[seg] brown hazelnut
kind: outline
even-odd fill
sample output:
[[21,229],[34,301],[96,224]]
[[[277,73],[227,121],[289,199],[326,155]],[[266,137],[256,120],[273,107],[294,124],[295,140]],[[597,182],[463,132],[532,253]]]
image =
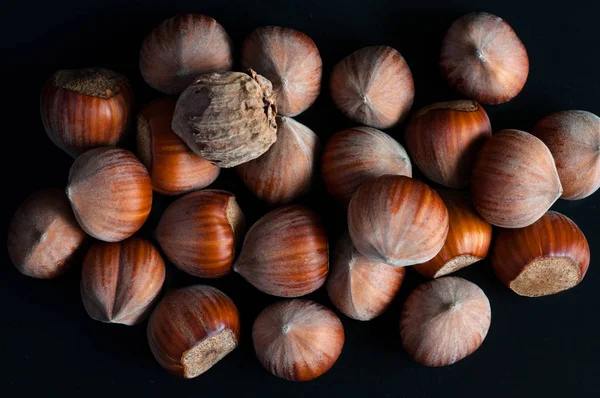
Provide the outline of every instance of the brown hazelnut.
[[32,194],[20,205],[12,218],[9,229],[7,243],[9,257],[21,274],[36,278],[49,279],[60,276],[72,263],[85,240],[86,235],[77,222],[64,191],[56,189],[45,189]]
[[449,217],[445,204],[437,193],[422,182],[403,176],[384,175],[360,186],[350,201],[348,212],[348,224],[350,236],[357,250],[369,259],[396,266],[408,266],[428,261],[436,255],[442,248],[448,233]]
[[46,83],[42,90],[40,104],[42,120],[45,129],[52,142],[61,149],[73,157],[77,156],[90,149],[105,146],[115,146],[120,142],[126,132],[132,116],[133,98],[133,91],[127,77],[107,69],[99,68],[86,68],[73,70],[61,70],[55,73]]
[[179,94],[194,81],[197,76],[208,73],[229,71],[233,63],[231,39],[222,26],[212,18],[198,14],[183,14],[165,20],[148,35],[142,44],[139,63],[140,70],[144,79],[151,87],[168,95]]
[[75,161],[70,169],[68,186],[66,191],[78,222],[85,231],[94,238],[108,242],[114,242],[123,240],[131,236],[142,227],[150,212],[152,203],[152,188],[150,178],[146,169],[140,161],[130,152],[121,148],[103,147],[90,150],[79,156]]
[[328,244],[327,235],[319,217],[316,213],[303,207],[295,205],[288,205],[276,209],[268,213],[256,222],[249,230],[245,237],[241,252],[234,266],[234,270],[260,291],[279,297],[299,297],[310,293],[316,290],[324,284],[328,273]]
[[471,188],[473,204],[481,216],[488,222],[494,225],[507,228],[519,228],[532,224],[541,217],[562,194],[562,188],[552,155],[544,143],[534,136],[520,130],[504,130],[493,135],[482,147],[473,168]]
[[174,201],[164,212],[155,231],[155,236],[166,256],[181,270],[192,275],[205,278],[214,278],[224,276],[230,272],[236,249],[236,241],[244,231],[245,223],[244,216],[235,199],[234,195],[228,192],[219,190],[203,190],[190,193]]
[[290,116],[296,116],[310,107],[315,101],[320,91],[322,71],[322,61],[318,50],[312,39],[305,34],[293,29],[274,26],[266,26],[255,29],[245,40],[242,47],[242,64],[245,69],[251,68],[271,81],[277,101],[278,112],[283,115]]
[[275,117],[277,110],[271,84],[268,80],[251,70],[249,74],[237,72],[216,73],[200,76],[182,93],[177,102],[172,123],[172,129],[196,154],[221,167],[233,167],[259,157],[276,141],[277,127]]
[[456,277],[445,277],[422,284],[412,291],[406,300],[401,313],[400,330],[403,346],[412,358],[424,365],[434,367],[450,365],[470,355],[480,347],[488,332],[491,322],[491,310],[489,300],[483,291],[476,285],[464,279]]
[[408,113],[412,105],[414,96],[414,84],[411,72],[405,60],[397,50],[387,46],[369,46],[356,51],[338,63],[333,69],[330,80],[330,88],[333,101],[345,116],[358,123],[377,128],[389,128],[401,121]]
[[540,120],[534,128],[532,134],[541,139],[548,147],[554,158],[563,190],[561,198],[571,200],[581,199],[589,196],[600,188],[600,118],[590,112],[575,110],[568,110],[554,113]]
[[258,358],[263,367],[276,376],[292,381],[306,381],[315,379],[329,370],[337,360],[341,353],[345,339],[343,325],[337,316],[329,309],[313,301],[298,299],[279,301],[263,310],[256,319],[253,327],[252,334],[255,350]]
[[438,254],[432,259],[422,264],[415,265],[414,269],[424,276],[431,278],[436,278],[449,274],[481,260],[487,256],[491,244],[492,234],[492,226],[481,218],[471,203],[470,199],[458,192],[446,191],[439,191],[440,195],[447,207],[449,216],[449,231],[444,245]]
[[453,23],[446,34],[442,46],[440,62],[441,70],[451,86],[460,93],[483,104],[497,104],[507,102],[516,96],[522,89],[527,79],[529,71],[529,60],[525,47],[509,24],[499,17],[485,12],[474,12],[459,18]]
[[370,260],[358,252],[354,246],[348,234],[344,234],[337,243],[332,256],[330,275],[327,281],[327,291],[330,299],[336,308],[352,319],[365,321],[370,320],[382,314],[390,305],[402,285],[406,271],[406,267],[395,267],[378,261]]
[[160,193],[168,195],[176,195],[203,188],[213,183],[220,173],[220,169],[208,161],[194,154],[189,148],[171,129],[172,118],[176,103],[175,99],[165,97],[155,101],[145,107],[137,117],[137,147],[140,158],[149,171],[151,177],[153,189]]
[[467,185],[476,155],[492,132],[490,122],[486,112],[477,102],[467,100],[436,103],[423,108],[413,115],[406,129],[406,144],[413,161],[427,178],[439,184],[452,188],[462,188]]
[[81,294],[84,306],[89,316],[94,319],[103,322],[130,325],[136,324],[144,320],[148,315],[162,287],[165,277],[165,265],[159,253],[150,242],[136,238],[130,238],[124,241],[113,243],[97,242],[89,249],[83,262],[81,285]]
[[168,294],[162,299],[153,312],[148,322],[147,335],[150,348],[154,356],[161,366],[173,374],[188,379],[197,377],[208,370],[238,346],[240,338],[240,324],[239,313],[235,305],[227,295],[215,288],[203,285],[195,285],[173,291]]
[[311,129],[289,117],[277,116],[277,141],[264,154],[257,158],[236,167],[236,171],[250,190],[260,199],[270,204],[286,204],[308,192],[314,180],[316,172],[320,145],[319,138]]
[[492,258],[492,265],[497,276],[506,286],[519,295],[533,297],[551,295],[571,288],[579,284],[583,279],[587,271],[590,261],[590,248],[584,235],[575,223],[567,217],[557,212],[549,211],[534,223],[524,228],[516,229],[503,229],[499,230],[494,246],[494,252]]
[[327,191],[342,204],[347,206],[352,196],[359,186],[380,176],[388,174],[412,176],[412,167],[411,162],[405,150],[400,144],[387,134],[375,129],[367,127],[356,127],[341,131],[333,135],[326,144],[321,161],[321,172]]

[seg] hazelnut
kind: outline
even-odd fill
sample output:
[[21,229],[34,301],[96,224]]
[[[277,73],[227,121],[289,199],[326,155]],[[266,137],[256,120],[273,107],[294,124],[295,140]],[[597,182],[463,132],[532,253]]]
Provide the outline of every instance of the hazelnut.
[[242,47],[242,64],[245,69],[251,68],[271,81],[275,93],[279,113],[288,116],[296,116],[310,107],[315,101],[320,91],[322,71],[322,61],[318,50],[312,39],[305,34],[293,29],[274,26],[266,26],[255,29],[245,40]]
[[21,274],[36,278],[49,279],[59,276],[73,263],[78,252],[85,240],[86,235],[77,222],[64,191],[56,189],[45,189],[32,194],[20,205],[12,218],[9,229],[7,243],[9,257]]
[[449,274],[481,260],[488,255],[492,237],[492,226],[481,218],[473,206],[469,198],[457,192],[447,191],[440,191],[440,195],[447,207],[449,216],[449,231],[444,245],[438,254],[432,259],[422,264],[415,265],[414,269],[425,277],[436,278]]
[[357,320],[368,321],[382,314],[390,305],[402,285],[406,271],[405,267],[394,267],[378,261],[370,260],[359,253],[352,243],[350,237],[346,232],[337,243],[333,254],[330,275],[327,281],[327,289],[328,295],[335,307],[349,317]]
[[216,73],[200,76],[182,93],[177,102],[172,123],[172,129],[196,154],[221,167],[233,167],[259,157],[276,141],[277,127],[275,117],[277,109],[271,83],[263,77],[250,70],[249,74],[237,72]]
[[486,112],[477,102],[468,100],[435,103],[423,108],[413,115],[406,129],[406,144],[413,161],[427,178],[441,185],[452,188],[462,188],[466,186],[470,178],[470,173],[478,151],[492,133],[490,122]]
[[360,186],[350,201],[348,212],[348,224],[350,236],[357,250],[369,259],[396,266],[408,266],[425,262],[433,258],[442,248],[448,233],[449,217],[445,204],[437,193],[422,182],[403,176],[384,175]]
[[548,147],[554,158],[563,190],[561,198],[571,200],[581,199],[589,196],[600,188],[600,118],[590,112],[575,110],[568,110],[554,113],[540,120],[534,128],[532,134],[541,139]]
[[219,290],[213,287],[202,285],[195,285],[173,291],[164,297],[153,312],[148,322],[147,335],[150,348],[154,356],[161,366],[173,374],[188,379],[197,377],[208,370],[238,346],[240,338],[240,320],[238,310],[229,297]]
[[411,72],[405,60],[397,50],[387,46],[369,46],[356,51],[341,61],[334,67],[330,80],[330,88],[333,101],[345,116],[358,123],[377,128],[390,128],[402,120],[408,113],[412,105],[414,96],[414,84]]
[[171,262],[181,270],[192,275],[205,278],[214,278],[224,276],[230,272],[236,249],[236,240],[240,238],[245,226],[245,218],[235,199],[234,195],[228,192],[219,190],[203,190],[190,193],[174,201],[164,212],[156,229],[155,236],[165,254]]
[[220,169],[208,161],[194,154],[189,148],[171,129],[171,124],[176,100],[166,97],[151,103],[140,112],[137,119],[137,147],[140,158],[149,171],[151,177],[153,189],[160,193],[168,195],[176,195],[203,188],[213,183],[220,173]]
[[571,288],[579,284],[586,274],[590,261],[590,248],[584,235],[575,223],[567,217],[557,212],[549,211],[534,223],[524,228],[516,229],[500,229],[495,242],[492,263],[495,272],[500,281],[516,293],[523,296],[536,297],[554,294]]
[[316,213],[303,207],[295,205],[288,205],[276,209],[268,213],[256,222],[246,234],[240,255],[233,267],[235,271],[260,291],[272,295],[282,297],[299,297],[310,293],[316,290],[324,284],[328,273],[328,246],[327,235],[319,217]]
[[319,138],[311,129],[289,117],[277,116],[277,141],[264,154],[257,158],[236,167],[236,171],[250,190],[260,199],[270,204],[286,204],[308,192],[315,178],[320,147]]
[[501,18],[485,12],[474,12],[459,18],[451,25],[442,43],[440,63],[442,73],[448,81],[451,87],[455,89],[460,93],[483,104],[497,104],[507,102],[516,96],[522,89],[527,79],[529,71],[529,60],[525,47],[512,28]]
[[327,191],[342,204],[347,206],[352,196],[359,186],[373,179],[386,174],[412,176],[412,167],[411,162],[405,150],[400,144],[387,134],[375,129],[367,127],[356,127],[341,131],[333,135],[326,144],[321,161],[321,172]]
[[298,299],[279,301],[263,310],[256,319],[252,331],[252,336],[257,356],[262,366],[274,375],[292,381],[306,381],[315,379],[329,370],[337,360],[342,350],[345,339],[343,325],[337,316],[329,309],[313,301]]
[[450,365],[470,355],[480,347],[488,332],[491,321],[491,310],[489,300],[483,291],[476,285],[464,279],[456,277],[445,277],[422,284],[412,291],[406,300],[401,313],[400,330],[403,346],[412,358],[424,365],[434,367]]
[[74,70],[61,70],[57,72],[47,81],[42,90],[40,104],[42,122],[49,137],[54,144],[74,158],[87,150],[104,146],[115,146],[120,142],[127,130],[132,115],[133,99],[133,91],[127,77],[107,69],[99,68],[86,68]]
[[87,151],[77,158],[70,169],[68,186],[66,191],[78,222],[85,231],[94,238],[108,242],[114,242],[123,240],[131,236],[142,227],[150,212],[152,203],[152,190],[150,178],[146,169],[140,161],[130,152],[124,149],[108,147],[102,147]]
[[139,65],[142,76],[147,83],[155,89],[169,95],[179,94],[185,90],[199,75],[216,72],[224,72],[231,69],[233,62],[231,39],[221,25],[212,18],[198,14],[183,14],[165,20],[150,33],[144,41],[141,48]]
[[541,217],[562,194],[562,188],[552,155],[544,143],[534,136],[520,130],[502,130],[491,137],[483,146],[478,155],[473,168],[471,188],[473,202],[480,215],[488,222],[494,225],[507,228],[519,228],[532,224]]
[[153,304],[157,298],[165,278],[165,265],[159,253],[150,242],[136,238],[130,238],[124,241],[113,243],[97,242],[89,249],[83,262],[81,285],[81,294],[84,306],[89,316],[96,320],[103,322],[130,325],[136,324],[144,320],[149,314]]

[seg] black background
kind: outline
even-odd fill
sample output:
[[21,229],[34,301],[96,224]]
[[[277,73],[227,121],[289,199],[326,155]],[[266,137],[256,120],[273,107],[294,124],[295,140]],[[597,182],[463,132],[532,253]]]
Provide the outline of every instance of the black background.
[[[493,311],[492,326],[481,348],[466,359],[446,368],[426,368],[412,361],[402,348],[398,330],[400,307],[410,290],[425,280],[410,269],[400,293],[387,313],[372,322],[360,322],[341,316],[346,332],[346,345],[336,365],[318,380],[299,384],[277,378],[262,369],[255,358],[249,330],[259,311],[277,299],[258,292],[235,273],[218,280],[197,280],[169,266],[166,289],[202,282],[221,288],[240,308],[243,331],[241,346],[202,376],[193,380],[182,380],[168,374],[155,362],[146,343],[145,323],[134,327],[98,323],[86,316],[79,295],[79,266],[54,281],[33,280],[18,273],[4,252],[0,278],[0,394],[4,396],[55,396],[59,394],[90,396],[277,396],[281,397],[322,396],[532,396],[599,395],[600,262],[596,261],[600,243],[600,193],[579,202],[560,201],[553,207],[575,220],[588,238],[592,251],[592,264],[581,286],[551,297],[528,299],[513,294],[496,280],[487,260],[457,273],[479,285],[489,296]],[[336,110],[327,93],[328,76],[335,62],[364,45],[385,44],[399,49],[412,69],[416,86],[415,109],[432,102],[461,98],[448,87],[438,71],[439,48],[445,31],[456,17],[472,11],[486,11],[501,16],[511,24],[527,48],[531,63],[529,79],[522,93],[510,103],[487,107],[494,133],[506,127],[530,131],[536,121],[550,112],[566,109],[583,109],[600,115],[600,35],[598,31],[599,6],[578,7],[574,2],[564,2],[560,7],[529,5],[524,1],[455,2],[439,1],[259,1],[126,1],[122,0],[74,1],[34,3],[23,1],[2,2],[0,31],[1,52],[3,225],[4,233],[18,204],[34,191],[46,187],[64,187],[72,159],[49,142],[39,117],[39,89],[54,70],[101,65],[128,75],[134,86],[140,105],[160,95],[144,84],[137,67],[140,44],[147,33],[164,19],[183,12],[203,13],[219,20],[238,46],[251,29],[269,24],[291,27],[311,35],[321,52],[324,66],[324,91],[313,107],[297,118],[318,133],[323,143],[335,132],[354,125]],[[309,197],[300,201],[322,213],[332,241],[345,229],[344,214],[334,207],[319,182]],[[257,201],[230,170],[225,170],[213,186],[234,191],[251,224],[269,209]],[[155,209],[140,235],[148,237],[168,199],[155,196]],[[331,306],[323,288],[308,297]],[[387,131],[402,142],[403,125]]]

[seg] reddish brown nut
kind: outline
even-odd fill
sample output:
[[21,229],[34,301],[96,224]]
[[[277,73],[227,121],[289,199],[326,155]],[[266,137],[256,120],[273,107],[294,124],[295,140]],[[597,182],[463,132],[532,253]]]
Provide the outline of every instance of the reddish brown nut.
[[133,98],[133,91],[127,77],[107,69],[99,68],[87,68],[74,70],[61,70],[55,73],[46,83],[42,90],[40,104],[42,120],[45,130],[53,143],[72,157],[76,157],[87,150],[104,146],[116,146],[126,133],[132,116]]
[[600,118],[590,112],[575,110],[554,113],[540,120],[534,128],[533,134],[542,140],[548,147],[554,158],[563,190],[561,198],[571,200],[581,199],[589,196],[600,188]]
[[222,26],[212,18],[198,14],[183,14],[165,20],[150,33],[143,42],[140,55],[139,67],[144,80],[153,88],[166,94],[181,94],[194,80],[197,76],[208,73],[229,71],[233,63],[231,39]]
[[338,317],[329,309],[313,301],[298,299],[281,301],[271,305],[263,310],[256,319],[253,327],[252,334],[255,350],[258,358],[263,367],[276,376],[293,381],[306,381],[315,379],[329,370],[336,361],[341,353],[345,339],[343,326]]
[[414,84],[411,72],[405,60],[397,50],[387,46],[370,46],[356,51],[341,61],[334,67],[330,80],[331,95],[334,103],[347,117],[358,123],[377,128],[389,128],[401,121],[408,113],[412,105],[414,97]]
[[487,256],[491,244],[492,234],[492,226],[481,218],[468,198],[458,193],[447,191],[441,191],[440,194],[448,210],[449,218],[449,232],[443,247],[437,255],[426,263],[415,265],[414,269],[424,276],[431,278],[437,278],[449,274],[481,260]]
[[529,71],[529,59],[525,47],[512,28],[502,19],[494,15],[483,12],[474,12],[457,19],[451,26],[446,34],[442,46],[440,64],[442,73],[446,78],[451,86],[460,93],[483,104],[497,104],[507,102],[516,96],[522,89],[527,79]]
[[434,257],[443,246],[448,232],[449,217],[445,204],[437,193],[422,182],[403,176],[386,175],[366,183],[359,187],[350,202],[348,212],[348,224],[350,236],[357,250],[367,258],[396,266],[409,266],[427,261]]
[[59,276],[71,265],[79,249],[85,241],[86,235],[77,222],[64,191],[56,189],[45,189],[32,194],[20,205],[13,216],[9,227],[7,243],[9,257],[20,272],[25,275],[36,278],[49,279]]
[[208,370],[238,346],[240,338],[240,322],[238,310],[230,298],[218,289],[203,285],[195,285],[173,291],[164,297],[153,312],[148,322],[147,335],[150,348],[154,356],[161,366],[175,375],[188,379],[197,377]]
[[491,322],[491,310],[489,301],[485,293],[476,285],[459,277],[444,277],[421,285],[411,292],[406,300],[401,314],[400,329],[403,345],[411,357],[423,365],[434,367],[450,365],[470,355],[480,347],[488,332]]
[[541,217],[562,194],[562,188],[552,155],[544,143],[532,135],[518,130],[504,130],[493,135],[484,145],[478,155],[473,168],[471,188],[473,202],[480,215],[488,222],[494,225],[507,228],[520,228],[532,224]]
[[150,212],[152,203],[152,189],[150,177],[145,167],[131,152],[119,148],[103,147],[90,150],[79,156],[75,161],[70,169],[67,193],[78,222],[85,231],[94,238],[108,242],[114,242],[123,240],[131,236],[142,227]]
[[328,273],[328,244],[327,235],[319,217],[316,213],[303,207],[295,205],[288,205],[276,209],[268,213],[256,222],[250,229],[245,237],[241,252],[234,266],[234,270],[260,291],[272,295],[282,297],[299,297],[310,293],[316,290],[324,284]]
[[216,73],[200,76],[182,93],[177,102],[172,123],[172,129],[196,154],[221,167],[233,167],[259,157],[276,141],[277,126],[275,118],[277,109],[271,83],[250,69],[249,74],[237,72]]
[[293,29],[274,26],[266,26],[255,29],[245,40],[242,47],[242,64],[245,69],[251,68],[271,81],[274,89],[279,113],[288,116],[296,116],[310,107],[315,101],[320,91],[322,71],[322,61],[318,50],[312,39],[305,34]]
[[351,318],[364,321],[371,320],[386,311],[402,285],[406,271],[404,267],[394,267],[381,262],[370,260],[359,253],[353,245],[349,235],[345,234],[337,243],[333,255],[330,275],[327,281],[327,291],[330,299],[336,308]]
[[155,236],[166,256],[181,270],[192,275],[205,278],[214,278],[224,276],[230,272],[236,249],[236,242],[244,231],[245,225],[245,218],[232,193],[219,190],[203,190],[190,193],[178,199],[169,206],[163,214],[156,229]]
[[159,253],[150,242],[136,238],[130,238],[124,241],[115,243],[97,242],[88,251],[84,260],[82,269],[81,294],[84,306],[89,316],[94,319],[103,322],[130,325],[136,324],[142,321],[148,316],[155,301],[162,287],[165,277],[165,265]]
[[236,171],[250,190],[260,199],[270,204],[286,204],[308,192],[315,178],[320,147],[319,139],[313,131],[304,125],[288,117],[277,116],[277,140],[266,153],[255,159],[237,166]]
[[220,173],[220,169],[208,161],[194,154],[189,148],[171,129],[172,118],[176,103],[175,99],[165,97],[155,101],[145,107],[137,117],[137,147],[140,158],[149,171],[151,177],[153,189],[160,193],[168,195],[176,195],[203,188],[213,183]]
[[492,258],[492,264],[497,277],[508,287],[519,295],[533,297],[551,295],[571,288],[579,284],[586,274],[590,261],[590,248],[584,235],[575,223],[567,217],[559,213],[550,211],[533,224],[521,229],[501,229],[498,233],[494,246],[494,252]]
[[436,103],[428,106],[420,110],[413,115],[406,129],[406,144],[413,161],[427,178],[439,184],[452,188],[463,188],[469,181],[472,167],[477,153],[492,133],[490,122],[486,112],[477,102],[468,100]]
[[333,135],[327,143],[325,147],[321,162],[321,172],[326,188],[331,195],[344,205],[347,206],[352,196],[359,186],[369,181],[386,174],[412,176],[412,167],[411,162],[404,148],[390,136],[378,130],[367,127],[356,127],[341,131]]

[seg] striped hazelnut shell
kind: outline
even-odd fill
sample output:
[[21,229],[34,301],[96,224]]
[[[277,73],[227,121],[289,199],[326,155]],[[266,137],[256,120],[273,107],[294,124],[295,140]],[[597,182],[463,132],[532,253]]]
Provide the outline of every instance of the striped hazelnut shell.
[[414,94],[414,84],[412,74],[407,63],[398,51],[388,46],[371,46],[359,49],[338,63],[333,69],[330,80],[330,91],[334,103],[345,116],[358,123],[377,128],[389,128],[395,125],[405,118],[413,104]]
[[487,256],[491,244],[492,234],[492,226],[479,216],[468,197],[457,192],[451,191],[439,191],[440,195],[447,207],[449,216],[449,231],[444,245],[438,254],[432,259],[422,264],[415,265],[413,268],[422,275],[429,278],[437,278],[449,274],[481,260]]
[[583,233],[571,219],[557,212],[549,211],[536,222],[524,228],[516,229],[500,229],[495,240],[492,261],[493,268],[499,280],[516,293],[523,296],[536,297],[554,294],[571,288],[579,284],[583,279],[590,264],[590,249],[587,241]]
[[176,195],[203,188],[213,183],[219,175],[220,169],[208,161],[194,154],[185,143],[172,131],[171,126],[176,100],[168,97],[157,100],[144,107],[137,118],[137,135],[136,133],[138,155],[150,173],[153,189],[160,193],[168,195]]
[[130,325],[140,323],[149,315],[153,305],[159,294],[165,279],[165,265],[159,253],[149,241],[133,237],[124,241],[112,243],[98,242],[91,246],[87,253],[82,265],[81,294],[84,306],[89,316],[94,319],[103,322]]
[[423,365],[434,367],[450,365],[470,355],[480,347],[488,332],[491,322],[491,309],[489,301],[484,292],[476,285],[464,279],[455,277],[444,277],[420,285],[410,293],[403,306],[400,323],[400,330],[403,346],[412,358]]
[[199,14],[183,14],[165,20],[148,35],[142,44],[139,63],[140,70],[144,79],[151,87],[168,95],[176,95],[184,91],[199,75],[216,72],[225,72],[232,68],[233,60],[231,39],[222,26],[215,19]]
[[502,130],[491,137],[482,147],[473,168],[471,188],[473,204],[481,216],[488,222],[496,226],[507,228],[520,228],[532,224],[542,216],[562,194],[562,188],[552,155],[543,142],[531,134],[517,130]]
[[236,171],[250,190],[260,199],[270,204],[283,204],[288,203],[308,192],[314,181],[317,168],[318,156],[320,149],[320,142],[317,136],[311,129],[289,117],[277,116],[277,141],[262,155],[258,158],[242,164],[236,167]]
[[55,189],[44,189],[31,194],[18,208],[12,218],[9,228],[7,241],[8,253],[10,258],[21,274],[40,279],[52,279],[62,274],[74,262],[86,238],[86,234],[77,223],[69,202],[63,190]]
[[315,379],[329,370],[337,360],[341,353],[345,338],[343,326],[340,320],[332,311],[320,304],[309,300],[293,299],[278,302],[267,307],[259,314],[254,323],[252,333],[255,350],[258,358],[263,367],[276,376],[293,381],[307,381]]
[[436,103],[421,109],[412,116],[406,130],[406,144],[412,160],[416,164],[426,177],[437,183],[450,188],[463,188],[470,180],[471,170],[477,154],[481,147],[492,134],[491,126],[487,113],[477,102],[469,100],[455,101]]
[[272,82],[275,95],[277,99],[278,113],[287,116],[296,116],[310,107],[315,101],[320,92],[322,71],[322,61],[318,50],[312,39],[302,32],[289,28],[273,26],[258,27],[244,41],[241,52],[243,69],[252,69],[264,76]]
[[451,86],[463,95],[484,104],[497,104],[506,102],[512,99],[523,89],[529,73],[529,59],[525,47],[509,24],[501,18],[485,12],[474,12],[459,18],[452,24],[447,33],[442,44],[440,63],[442,73],[446,78]]
[[114,146],[118,144],[126,133],[132,117],[133,97],[133,90],[127,78],[122,75],[107,69],[99,68],[87,68],[74,70],[60,70],[48,79],[42,90],[40,102],[40,107],[43,125],[49,137],[54,144],[74,158],[90,149],[105,146]]
[[352,241],[359,252],[369,259],[400,267],[422,263],[434,257],[442,248],[448,233],[449,217],[445,204],[437,193],[422,182],[403,176],[386,175],[361,185],[351,199],[348,210],[348,228]]
[[147,335],[150,348],[155,358],[163,368],[180,377],[188,379],[199,376],[208,370],[238,346],[240,339],[240,322],[239,313],[235,305],[230,298],[218,289],[203,285],[195,285],[169,292],[159,303],[149,319],[147,330]]
[[554,158],[563,190],[561,198],[571,200],[583,199],[591,195],[600,188],[600,117],[589,112],[577,110],[568,110],[554,113],[540,120],[535,126],[532,133],[544,142],[548,147]]
[[368,259],[357,251],[352,242],[349,235],[345,234],[337,243],[333,252],[332,257],[330,274],[326,285],[329,298],[336,308],[349,317],[357,320],[368,321],[380,315],[387,310],[400,288],[404,279],[406,271],[406,267],[394,267],[384,263]]
[[412,165],[406,150],[395,140],[387,134],[378,130],[367,127],[356,127],[344,130],[333,135],[326,144],[321,161],[321,172],[327,191],[342,204],[347,206],[352,196],[359,186],[373,179],[386,174],[412,176]]
[[78,222],[85,231],[94,238],[108,242],[115,242],[123,240],[131,236],[142,227],[150,212],[152,203],[152,189],[151,182],[148,172],[141,162],[130,152],[124,149],[109,147],[103,147],[90,150],[79,156],[72,165],[69,175],[69,180],[66,191]]
[[303,207],[295,205],[289,205],[272,210],[256,222],[249,230],[245,237],[241,252],[234,266],[234,270],[260,291],[272,295],[282,297],[299,297],[310,293],[316,290],[324,284],[328,273],[328,241],[326,232],[318,215],[314,212]]
[[166,256],[179,269],[194,276],[206,278],[214,278],[223,276],[230,273],[236,250],[236,243],[245,229],[245,218],[232,193],[220,190],[202,190],[190,193],[174,201],[164,212],[155,231],[155,237]]

